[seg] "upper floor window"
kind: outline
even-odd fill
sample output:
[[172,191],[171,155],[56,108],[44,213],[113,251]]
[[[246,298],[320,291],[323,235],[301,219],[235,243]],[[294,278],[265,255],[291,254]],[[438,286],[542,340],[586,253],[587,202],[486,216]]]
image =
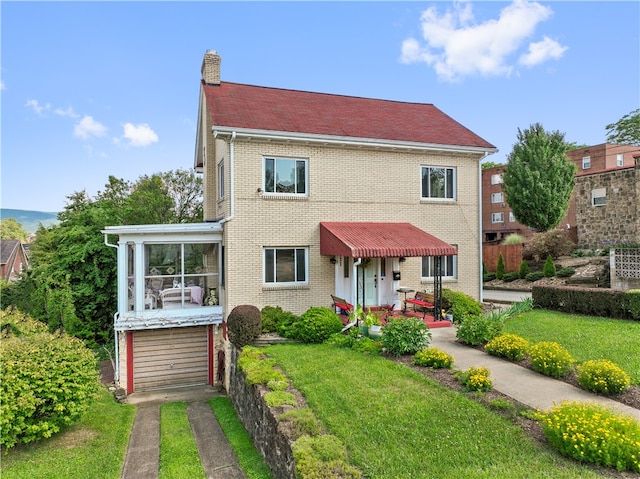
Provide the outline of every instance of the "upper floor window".
[[516,222],[515,215],[514,216],[513,212],[509,212],[509,222]]
[[491,202],[494,203],[502,203],[503,201],[503,193],[501,192],[497,193],[492,193],[491,198]]
[[294,159],[266,157],[264,160],[264,192],[269,193],[278,193],[300,195],[308,195],[308,189],[307,185],[308,181],[307,160],[301,159]]
[[503,183],[502,175],[500,174],[495,174],[491,175],[491,183],[492,185],[499,184]]
[[264,282],[267,284],[307,284],[308,252],[308,248],[264,248]]
[[606,205],[606,188],[598,188],[600,189],[596,189],[592,190],[592,206],[602,206]]
[[590,169],[591,167],[591,160],[589,156],[582,158],[582,169]]
[[[457,277],[457,256],[446,256],[442,258],[441,265],[442,271],[441,271],[443,279],[450,278],[448,279],[453,279]],[[424,279],[433,278],[435,274],[435,269],[436,257],[422,257],[422,262],[421,277]]]
[[224,184],[225,186],[224,164],[224,163],[225,162],[221,161],[218,166],[218,195],[219,199],[223,199],[224,197],[225,191]]
[[492,213],[491,219],[492,223],[503,223],[504,221],[504,213],[502,212],[498,212],[500,213]]
[[619,154],[616,155],[616,163],[617,167],[621,167],[624,166],[624,154],[619,153]]
[[455,199],[456,168],[447,167],[433,167],[423,166],[421,169],[422,176],[421,187],[421,197],[427,199]]

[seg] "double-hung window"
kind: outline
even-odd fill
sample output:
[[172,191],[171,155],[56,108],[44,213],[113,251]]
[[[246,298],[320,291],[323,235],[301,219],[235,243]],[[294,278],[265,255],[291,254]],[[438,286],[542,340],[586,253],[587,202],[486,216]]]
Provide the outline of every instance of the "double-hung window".
[[619,154],[616,155],[616,165],[617,167],[621,167],[624,166],[624,154],[619,153]]
[[268,157],[264,157],[264,192],[266,193],[299,195],[308,196],[308,161],[305,159],[299,159]]
[[592,206],[605,206],[606,204],[606,188],[598,188],[600,189],[596,189],[592,190]]
[[494,203],[502,203],[503,201],[503,193],[501,192],[497,192],[499,193],[492,193],[491,196],[491,202]]
[[307,277],[308,261],[308,248],[264,248],[264,283],[272,285],[281,284],[306,284],[308,281]]
[[452,200],[456,198],[456,169],[451,167],[421,166],[421,197],[425,199]]
[[[457,276],[457,256],[446,256],[442,258],[442,279],[455,279]],[[430,279],[434,277],[435,273],[435,257],[422,257],[422,266],[421,275],[423,279]]]
[[590,169],[591,167],[591,158],[588,156],[582,158],[582,169]]
[[500,213],[492,213],[491,219],[492,223],[504,223],[504,213],[502,212],[498,212]]
[[495,174],[491,175],[491,183],[492,185],[499,184],[503,183],[502,175],[498,174]]
[[225,190],[224,186],[225,186],[224,163],[225,162],[221,161],[218,166],[218,197],[219,199],[223,199],[225,194]]

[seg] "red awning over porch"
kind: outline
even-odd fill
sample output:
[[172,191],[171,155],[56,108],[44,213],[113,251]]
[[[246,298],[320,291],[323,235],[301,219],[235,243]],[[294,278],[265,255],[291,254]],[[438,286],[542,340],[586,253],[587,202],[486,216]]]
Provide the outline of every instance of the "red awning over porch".
[[430,234],[408,223],[339,222],[320,222],[320,253],[324,255],[345,256],[357,258],[392,257],[454,256],[458,253],[454,247]]

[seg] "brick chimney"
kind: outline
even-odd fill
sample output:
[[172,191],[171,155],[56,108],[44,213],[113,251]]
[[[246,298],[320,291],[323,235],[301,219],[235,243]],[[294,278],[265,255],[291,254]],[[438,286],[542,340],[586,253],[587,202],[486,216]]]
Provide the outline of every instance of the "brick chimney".
[[220,85],[220,72],[221,58],[215,50],[208,50],[205,54],[203,60],[201,70],[202,78],[206,84],[213,85]]

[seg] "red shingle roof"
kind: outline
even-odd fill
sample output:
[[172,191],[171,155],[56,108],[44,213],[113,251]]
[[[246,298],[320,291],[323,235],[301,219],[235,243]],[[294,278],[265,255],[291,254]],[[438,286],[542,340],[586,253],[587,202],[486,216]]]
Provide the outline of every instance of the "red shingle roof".
[[345,256],[357,258],[389,257],[453,256],[457,254],[456,249],[447,243],[409,223],[340,222],[320,222],[320,254],[325,255]]
[[264,87],[225,82],[218,85],[209,85],[202,82],[203,88],[213,125],[219,127],[298,133],[343,137],[438,144],[491,149],[495,147],[441,111],[433,105],[374,99]]

